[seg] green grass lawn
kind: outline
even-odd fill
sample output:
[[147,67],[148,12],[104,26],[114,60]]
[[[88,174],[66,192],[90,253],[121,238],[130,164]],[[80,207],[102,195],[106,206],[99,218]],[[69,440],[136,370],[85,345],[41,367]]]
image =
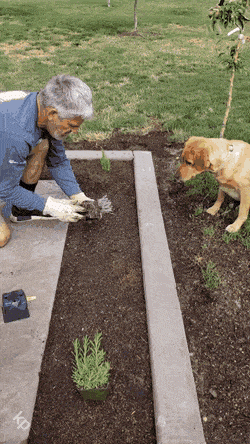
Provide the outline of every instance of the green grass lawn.
[[[83,125],[77,136],[68,136],[75,141],[85,138],[94,140],[108,137],[114,128],[119,128],[126,132],[140,131],[145,132],[159,123],[163,129],[173,130],[173,139],[183,141],[190,135],[210,137],[219,137],[228,97],[230,75],[218,62],[218,51],[231,45],[230,38],[224,38],[222,44],[218,45],[218,37],[209,28],[208,8],[216,4],[215,0],[203,0],[197,9],[197,0],[162,1],[158,0],[139,0],[137,13],[139,37],[118,35],[124,32],[133,31],[133,0],[111,0],[111,7],[107,8],[107,0],[44,0],[40,3],[36,0],[0,1],[0,90],[29,89],[35,91],[41,89],[52,76],[63,73],[78,76],[92,88],[95,113],[95,118]],[[231,139],[240,139],[250,142],[250,91],[249,87],[250,43],[246,42],[242,55],[245,61],[246,72],[236,73],[232,105],[224,137]],[[244,33],[250,36],[250,24]]]

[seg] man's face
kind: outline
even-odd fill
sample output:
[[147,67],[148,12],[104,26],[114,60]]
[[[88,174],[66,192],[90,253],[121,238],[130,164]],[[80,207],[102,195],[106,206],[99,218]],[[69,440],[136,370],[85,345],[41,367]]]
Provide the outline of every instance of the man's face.
[[57,140],[62,140],[68,135],[71,133],[78,133],[80,126],[83,122],[85,120],[80,117],[81,116],[68,119],[60,119],[57,113],[58,112],[55,112],[50,114],[47,122],[47,130],[50,134],[51,136]]

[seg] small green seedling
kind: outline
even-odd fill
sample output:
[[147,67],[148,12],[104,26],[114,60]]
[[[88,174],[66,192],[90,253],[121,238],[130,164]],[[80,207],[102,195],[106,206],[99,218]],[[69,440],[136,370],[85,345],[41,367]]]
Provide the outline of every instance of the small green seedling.
[[74,344],[75,356],[75,366],[72,377],[78,388],[90,389],[103,387],[109,383],[109,378],[110,362],[104,362],[104,358],[106,353],[102,350],[100,350],[101,340],[102,333],[96,333],[94,340],[94,343],[89,340],[87,336],[84,337],[83,350],[81,347],[80,342],[77,338],[73,343]]
[[103,149],[102,150],[102,158],[100,160],[101,166],[102,164],[102,169],[107,172],[109,172],[111,168],[111,164],[110,159],[107,158]]
[[215,268],[215,264],[211,261],[209,261],[205,270],[202,270],[202,272],[205,282],[205,287],[207,288],[214,289],[218,287],[220,285],[221,281],[218,273],[216,269]]
[[213,226],[209,226],[211,227],[204,228],[204,230],[203,231],[205,236],[209,236],[211,237],[215,234],[215,230]]
[[196,216],[198,216],[203,213],[203,207],[197,207],[194,214]]

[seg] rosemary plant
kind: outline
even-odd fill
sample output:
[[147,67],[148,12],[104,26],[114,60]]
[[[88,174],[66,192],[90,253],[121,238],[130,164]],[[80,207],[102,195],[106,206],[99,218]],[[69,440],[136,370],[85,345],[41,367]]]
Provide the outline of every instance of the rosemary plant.
[[109,378],[110,362],[103,362],[106,352],[100,350],[101,340],[102,333],[96,333],[94,340],[94,342],[90,341],[87,336],[84,337],[83,350],[78,339],[73,342],[74,346],[75,354],[75,366],[72,377],[78,388],[90,389],[97,388],[107,385]]

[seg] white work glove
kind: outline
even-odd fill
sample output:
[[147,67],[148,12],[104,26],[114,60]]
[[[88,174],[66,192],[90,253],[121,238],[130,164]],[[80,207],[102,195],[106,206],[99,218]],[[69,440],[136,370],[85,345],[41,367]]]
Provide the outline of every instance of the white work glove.
[[85,194],[84,192],[81,192],[70,196],[70,198],[72,202],[72,203],[77,204],[81,204],[86,201],[94,201],[94,199],[88,198]]
[[56,199],[50,196],[49,196],[47,200],[43,211],[43,215],[49,215],[57,218],[61,221],[66,222],[76,222],[84,217],[84,216],[76,212],[78,211],[82,211],[82,207],[79,206],[74,204],[71,200],[65,199]]

